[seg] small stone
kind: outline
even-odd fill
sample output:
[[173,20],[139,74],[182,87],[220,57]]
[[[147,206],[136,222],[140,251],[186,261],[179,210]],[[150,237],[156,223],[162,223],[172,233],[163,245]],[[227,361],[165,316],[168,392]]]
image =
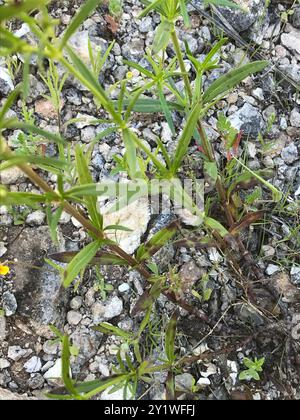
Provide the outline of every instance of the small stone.
[[253,98],[254,97],[259,100],[262,101],[264,101],[265,98],[264,97],[263,89],[259,88],[257,88],[252,91]]
[[298,109],[296,108],[294,108],[291,112],[290,119],[291,125],[294,127],[300,127],[300,113]]
[[290,272],[291,276],[291,280],[294,285],[299,286],[300,286],[300,267],[293,265]]
[[6,254],[7,250],[6,246],[5,246],[4,242],[1,241],[0,244],[0,258]]
[[252,324],[256,326],[260,326],[264,324],[264,319],[259,313],[259,312],[249,305],[245,304],[244,304],[239,307],[236,310],[239,317],[242,322],[248,323]]
[[11,316],[15,314],[17,309],[17,302],[15,296],[10,292],[5,292],[3,295],[3,309],[5,310],[5,314],[7,317]]
[[179,274],[184,288],[189,287],[193,287],[194,283],[201,279],[203,272],[196,264],[193,260],[191,260],[183,265],[180,270]]
[[87,114],[78,113],[76,117],[79,121],[78,120],[75,124],[77,128],[81,130],[86,127],[91,126],[91,123],[95,121],[96,121],[95,117],[91,116]]
[[73,310],[67,313],[67,320],[70,325],[74,325],[75,326],[79,324],[82,318],[82,315],[80,313]]
[[[43,117],[47,119],[57,119],[57,111],[54,107],[51,101],[47,99],[42,99],[35,102],[35,112],[39,114]],[[61,110],[64,104],[62,100],[60,104],[60,108]]]
[[4,341],[6,337],[6,318],[0,314],[0,342]]
[[297,6],[294,10],[294,12],[292,16],[292,24],[295,28],[300,29],[300,6]]
[[148,224],[150,220],[150,211],[148,198],[144,197],[141,197],[118,210],[110,213],[111,204],[107,205],[101,209],[104,221],[104,228],[110,225],[120,225],[126,228],[130,229],[130,231],[115,230],[111,230],[111,233],[106,234],[107,238],[118,242],[120,247],[129,254],[133,254],[140,245],[142,235],[146,232]]
[[82,128],[81,135],[81,139],[83,142],[88,143],[95,139],[96,131],[95,127],[92,126],[88,126],[83,129]]
[[161,140],[165,143],[168,143],[172,141],[172,136],[173,138],[172,132],[170,128],[168,123],[164,122],[162,124]]
[[263,245],[262,248],[262,250],[264,254],[264,256],[269,257],[271,257],[275,255],[275,249],[271,246],[267,245]]
[[280,267],[273,264],[269,264],[266,269],[266,274],[270,276],[274,274],[279,271],[280,271]]
[[14,84],[6,68],[0,67],[0,92],[5,96],[7,96],[14,88]]
[[56,355],[57,353],[59,348],[59,344],[58,343],[53,341],[54,340],[47,340],[43,345],[43,350],[46,354],[51,355]]
[[197,384],[201,387],[205,387],[210,385],[211,383],[209,379],[210,378],[202,378],[204,377],[200,378],[199,379],[197,382]]
[[10,363],[7,359],[1,358],[0,359],[0,370],[3,370],[9,367],[10,367],[11,364]]
[[100,399],[104,401],[124,400],[130,400],[135,396],[131,393],[130,389],[132,388],[128,387],[126,389],[126,399],[125,396],[125,389],[123,388],[117,390],[113,392],[112,393],[113,387],[109,387],[103,392],[102,393]]
[[41,226],[44,222],[45,218],[45,214],[43,211],[39,210],[36,211],[28,215],[26,219],[26,223],[31,226]]
[[282,159],[287,163],[290,164],[294,162],[298,159],[298,151],[296,145],[293,143],[290,144],[290,145],[286,147],[282,150],[281,155]]
[[272,278],[272,283],[282,298],[282,302],[293,303],[298,302],[300,297],[300,291],[294,284],[293,285],[289,276],[286,272],[282,272],[277,274]]
[[181,391],[191,391],[192,388],[195,383],[194,377],[191,374],[187,373],[182,373],[184,374],[176,375],[175,378],[175,384],[176,390]]
[[152,18],[148,16],[142,19],[141,20],[139,26],[139,31],[142,33],[147,33],[153,30],[153,25]]
[[210,261],[215,264],[218,264],[222,262],[223,260],[223,258],[219,252],[218,252],[216,248],[209,248],[208,252],[208,256]]
[[258,134],[264,130],[265,124],[262,116],[259,110],[255,107],[249,103],[245,103],[243,107],[229,117],[231,124],[238,130],[242,130],[246,136],[248,135],[252,138],[257,138]]
[[16,362],[24,357],[29,355],[31,351],[32,350],[27,350],[23,349],[19,346],[12,346],[8,347],[7,357],[15,362]]
[[0,172],[0,183],[4,185],[9,185],[17,183],[23,176],[23,172],[19,169],[17,167],[13,167],[13,168],[6,169]]
[[39,357],[35,356],[34,356],[28,360],[24,365],[24,367],[27,373],[35,373],[40,371],[42,367],[41,359]]
[[119,292],[122,293],[126,293],[130,290],[130,286],[126,283],[122,283],[118,288]]
[[45,380],[60,379],[62,378],[62,359],[60,358],[58,359],[57,359],[54,365],[43,375]]
[[300,54],[300,30],[298,29],[293,29],[288,33],[283,33],[281,36],[281,40],[283,45],[289,49],[291,51]]
[[70,305],[71,309],[75,310],[75,311],[79,309],[82,305],[82,297],[80,296],[76,296],[71,300]]
[[42,388],[42,387],[44,384],[44,379],[42,375],[38,373],[33,375],[32,375],[30,379],[29,379],[27,383],[29,388],[34,390],[37,389]]

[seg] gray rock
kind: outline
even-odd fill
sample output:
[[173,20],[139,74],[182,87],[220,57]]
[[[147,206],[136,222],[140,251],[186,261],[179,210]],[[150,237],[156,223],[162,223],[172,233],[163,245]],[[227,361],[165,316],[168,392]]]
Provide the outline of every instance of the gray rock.
[[3,370],[9,367],[10,367],[11,364],[10,363],[7,359],[1,358],[0,359],[0,370]]
[[46,93],[46,88],[43,83],[38,80],[34,75],[30,74],[29,77],[29,87],[30,85],[29,94],[27,100],[28,103],[33,101],[40,97],[45,93]]
[[19,169],[17,167],[13,167],[2,171],[0,173],[0,180],[1,184],[5,185],[9,185],[17,183],[23,176],[23,172]]
[[46,354],[51,355],[56,355],[58,351],[59,347],[59,344],[57,342],[53,342],[53,340],[47,340],[43,345],[43,350]]
[[50,236],[49,227],[45,227],[29,228],[25,228],[17,238],[10,246],[8,250],[9,256],[23,262],[23,265],[15,265],[15,272],[14,283],[16,291],[15,294],[18,304],[18,314],[25,317],[30,318],[40,324],[48,324],[58,322],[59,326],[63,324],[65,315],[68,292],[62,287],[59,272],[44,262],[44,257],[49,256],[52,252],[64,251],[64,240],[60,231],[58,233],[59,245],[55,246]]
[[35,374],[34,373],[28,381],[27,384],[30,389],[37,389],[42,388],[42,387],[44,384],[44,379],[42,375],[38,373]]
[[35,373],[40,371],[42,367],[41,359],[39,357],[35,356],[34,356],[28,360],[24,365],[24,369],[25,369],[27,373]]
[[298,29],[292,29],[291,31],[287,33],[283,33],[281,36],[281,40],[283,45],[289,49],[290,51],[295,52],[298,54],[300,54],[300,30]]
[[241,321],[247,323],[253,324],[257,326],[263,325],[264,323],[264,318],[252,307],[246,304],[245,304],[236,308],[236,310]]
[[75,375],[76,371],[80,372],[80,367],[85,363],[95,356],[101,344],[102,340],[102,333],[93,331],[91,329],[83,326],[78,326],[74,332],[70,337],[74,346],[76,346],[79,350],[79,354],[75,362],[73,371]]
[[45,217],[46,217],[44,212],[40,210],[38,210],[28,215],[26,219],[26,223],[31,226],[40,226],[44,223]]
[[6,96],[14,89],[14,84],[6,68],[0,67],[0,94]]
[[82,305],[82,297],[80,296],[76,296],[71,300],[70,305],[71,309],[75,310],[75,311],[79,309]]
[[0,244],[0,258],[4,255],[6,254],[7,250],[7,249],[4,242],[1,241]]
[[291,281],[294,285],[299,286],[300,286],[300,267],[298,266],[293,266],[290,273],[291,275]]
[[293,79],[296,83],[300,83],[300,65],[296,64],[290,64],[286,65],[282,65],[279,67],[281,71],[282,71]]
[[247,11],[240,10],[236,10],[231,8],[225,7],[218,7],[218,8],[222,14],[231,25],[236,31],[241,32],[246,30],[250,28],[250,26],[254,24],[259,18],[263,16],[265,5],[265,0],[244,0],[237,3],[244,7]]
[[299,6],[294,9],[294,13],[292,17],[292,24],[295,28],[300,29],[300,6]]
[[82,315],[80,313],[73,310],[67,313],[67,320],[69,324],[75,326],[79,324],[82,318]]
[[3,309],[5,310],[5,314],[7,317],[11,316],[15,314],[17,309],[17,302],[15,296],[10,292],[7,292],[3,293]]
[[146,18],[141,19],[139,26],[139,31],[142,33],[147,33],[153,30],[153,22],[151,17],[150,16],[144,17]]
[[130,289],[130,285],[129,287],[128,283],[122,283],[118,288],[119,292],[121,293],[125,293],[129,291]]
[[291,113],[290,118],[291,125],[294,127],[296,127],[300,128],[300,113],[298,109],[296,108],[294,108]]
[[184,374],[176,375],[175,378],[175,386],[177,390],[184,391],[190,391],[195,383],[195,381],[192,375],[188,373],[182,373]]
[[144,55],[144,48],[145,50],[144,40],[141,38],[137,38],[133,39],[129,42],[125,43],[122,47],[122,54],[125,58],[130,59],[141,59]]
[[93,317],[93,321],[94,323],[98,323],[103,320],[109,320],[121,314],[123,310],[123,302],[119,297],[115,296],[102,303],[98,302],[95,303],[92,308]]
[[7,357],[12,360],[14,361],[18,361],[19,360],[27,355],[28,355],[28,350],[24,349],[23,349],[19,346],[10,346],[8,349]]
[[279,270],[280,272],[280,267],[278,266],[273,264],[269,264],[266,269],[266,274],[270,276],[278,272]]
[[95,137],[96,131],[95,127],[91,126],[87,126],[89,127],[85,127],[81,132],[81,139],[83,142],[88,143],[92,141]]
[[77,106],[81,105],[82,101],[82,95],[80,91],[73,87],[71,87],[65,91],[65,96],[68,102],[73,105]]
[[44,379],[48,380],[55,379],[61,379],[62,377],[62,359],[57,359],[55,363],[50,369],[46,371],[44,375],[43,374]]
[[290,164],[294,162],[298,159],[298,151],[296,145],[293,143],[290,144],[290,145],[286,147],[282,150],[281,155],[282,159],[287,163]]
[[29,397],[25,394],[21,395],[16,393],[14,393],[6,389],[0,388],[0,401],[8,400],[12,401],[23,400],[37,400],[37,399],[33,397]]
[[6,337],[6,321],[5,317],[0,314],[0,342],[4,341]]
[[265,124],[262,116],[259,110],[255,107],[248,103],[245,103],[243,107],[239,109],[236,113],[230,115],[229,119],[231,123],[235,128],[239,130],[243,130],[244,134],[252,138],[257,138],[258,134],[264,130]]

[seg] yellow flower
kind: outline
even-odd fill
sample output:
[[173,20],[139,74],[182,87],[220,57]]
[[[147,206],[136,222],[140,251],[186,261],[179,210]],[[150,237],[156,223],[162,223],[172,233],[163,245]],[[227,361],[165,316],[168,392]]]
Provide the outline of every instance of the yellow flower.
[[128,71],[126,75],[127,79],[132,79],[134,75],[133,76],[133,72],[129,71]]
[[7,275],[8,274],[10,270],[8,266],[5,266],[0,264],[0,275],[3,276]]

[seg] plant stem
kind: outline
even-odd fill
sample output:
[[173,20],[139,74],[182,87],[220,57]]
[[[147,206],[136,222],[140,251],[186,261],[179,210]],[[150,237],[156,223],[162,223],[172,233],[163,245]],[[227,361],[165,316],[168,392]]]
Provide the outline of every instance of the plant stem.
[[[188,74],[185,65],[179,42],[175,29],[172,33],[172,39],[176,55],[179,63],[180,69],[183,74],[184,83],[186,92],[191,103],[192,99],[192,90]],[[227,201],[227,195],[226,190],[219,174],[216,181],[216,188],[222,205],[225,213],[228,225],[231,226],[235,223],[235,221],[230,210],[229,204]],[[202,146],[206,155],[210,162],[216,162],[213,151],[202,124],[201,120],[199,120],[198,125],[198,131],[201,138]]]
[[172,40],[174,47],[175,52],[177,57],[180,69],[183,74],[184,83],[187,96],[188,97],[190,102],[192,101],[192,91],[188,73],[187,73],[184,61],[179,42],[176,32],[175,28],[171,35]]
[[[103,232],[100,231],[85,217],[72,205],[68,201],[63,201],[62,203],[64,210],[78,221],[85,229],[93,234],[96,238],[103,239],[104,237]],[[137,270],[148,282],[152,276],[152,274],[134,258],[117,245],[108,245],[108,248],[114,253],[126,261],[130,267]],[[61,198],[28,164],[19,164],[18,166],[32,182],[44,192],[53,194],[57,196],[57,202],[61,202]],[[192,314],[203,320],[208,321],[208,317],[204,314],[191,306],[183,300],[178,300],[172,292],[164,291],[163,293],[169,300],[178,305]],[[4,143],[6,153],[12,153],[9,147]]]

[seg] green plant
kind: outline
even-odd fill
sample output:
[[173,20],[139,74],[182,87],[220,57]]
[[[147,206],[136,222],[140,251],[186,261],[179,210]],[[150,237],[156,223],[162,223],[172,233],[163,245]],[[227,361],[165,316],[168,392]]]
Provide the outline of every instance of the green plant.
[[94,287],[95,290],[100,293],[101,298],[104,302],[106,300],[108,291],[109,292],[112,292],[114,289],[112,285],[110,284],[105,283],[105,280],[103,276],[100,272],[99,267],[95,266],[96,279]]
[[244,358],[243,363],[247,369],[243,371],[239,374],[239,379],[242,380],[249,380],[253,379],[258,381],[259,379],[260,381],[260,377],[259,373],[263,371],[263,366],[265,362],[265,358],[257,359],[256,356],[254,360],[252,360],[248,358]]
[[109,10],[109,12],[112,16],[121,17],[121,16],[123,12],[123,0],[109,0],[108,4]]
[[[87,66],[69,46],[69,39],[101,1],[88,0],[75,16],[61,38],[56,37],[55,27],[57,23],[48,13],[46,0],[38,2],[42,18],[37,19],[31,12],[36,9],[36,2],[27,0],[20,3],[0,6],[0,23],[16,17],[29,25],[38,40],[38,45],[30,45],[24,40],[15,37],[4,25],[0,27],[0,55],[7,57],[17,53],[25,56],[28,63],[33,54],[49,62],[48,72],[43,77],[50,91],[49,97],[59,116],[60,108],[60,95],[66,76],[60,79],[55,66],[57,62],[71,75],[87,88],[99,108],[106,112],[110,128],[96,138],[88,149],[78,145],[71,151],[60,133],[50,133],[36,126],[33,119],[23,121],[5,116],[21,91],[28,92],[28,67],[24,66],[23,83],[7,99],[0,111],[0,171],[17,165],[33,184],[41,190],[40,194],[10,191],[4,186],[0,187],[1,202],[5,205],[45,206],[52,239],[57,240],[57,228],[62,210],[66,211],[84,227],[91,241],[78,252],[64,252],[51,257],[68,265],[64,268],[58,266],[64,287],[68,287],[81,278],[89,265],[119,265],[138,271],[149,284],[133,309],[132,314],[146,312],[137,332],[129,333],[108,325],[100,325],[98,330],[125,338],[126,344],[122,351],[133,348],[133,355],[124,354],[125,360],[118,354],[119,370],[107,380],[78,384],[70,378],[70,346],[68,337],[60,336],[63,347],[63,376],[66,394],[52,397],[64,399],[87,399],[109,387],[129,389],[130,394],[135,394],[139,380],[148,383],[154,372],[165,370],[169,373],[166,386],[169,399],[175,396],[174,381],[175,373],[187,362],[186,358],[181,358],[176,349],[177,312],[173,315],[164,331],[166,357],[158,363],[140,350],[141,338],[148,325],[157,299],[162,294],[177,305],[209,324],[208,316],[185,300],[176,270],[171,267],[168,273],[160,273],[151,260],[153,255],[180,233],[176,222],[158,232],[146,243],[142,244],[133,256],[127,253],[107,235],[107,230],[116,231],[124,228],[118,225],[104,228],[103,217],[98,207],[98,198],[108,194],[105,183],[95,184],[89,166],[93,147],[108,134],[119,132],[126,150],[124,158],[117,158],[118,170],[126,171],[135,191],[127,195],[117,194],[117,206],[125,206],[129,198],[137,199],[143,195],[165,193],[173,203],[178,203],[198,220],[191,243],[207,246],[213,241],[224,253],[234,267],[238,267],[239,261],[234,254],[248,255],[240,235],[240,230],[262,217],[257,212],[245,214],[242,199],[237,205],[237,190],[254,181],[272,191],[274,200],[278,200],[280,193],[264,178],[264,173],[252,171],[233,154],[230,162],[220,163],[216,160],[213,146],[204,129],[203,120],[210,109],[232,89],[248,76],[261,71],[269,64],[265,61],[254,62],[232,70],[215,81],[206,89],[203,85],[203,76],[219,64],[215,57],[227,40],[222,39],[214,45],[202,62],[197,61],[187,46],[185,52],[194,69],[194,73],[187,72],[175,25],[182,15],[185,25],[189,25],[187,1],[169,0],[142,1],[146,6],[141,17],[154,10],[160,14],[161,22],[156,31],[153,47],[145,55],[152,68],[151,72],[129,61],[128,65],[139,70],[143,77],[143,84],[127,90],[128,77],[121,82],[118,100],[112,100],[109,89],[105,90],[97,80],[104,61],[89,48],[91,67]],[[200,144],[205,175],[209,177],[217,193],[208,196],[203,210],[183,186],[184,163],[193,140]],[[135,111],[142,113],[163,113],[173,133],[178,139],[174,153],[169,153],[162,140],[157,137],[156,148],[153,152],[131,127]],[[7,129],[17,129],[56,144],[58,149],[58,158],[52,158],[26,150],[19,154],[11,150],[5,139]],[[218,124],[225,138],[228,151],[236,146],[236,134],[221,116]],[[40,168],[58,176],[54,190],[36,170]],[[177,134],[172,114],[175,109],[184,121],[182,133]],[[168,63],[164,52],[171,41],[175,52],[175,58]],[[201,296],[205,302],[211,293],[203,279]],[[233,172],[238,168],[238,176],[228,181],[224,175],[229,168]],[[175,84],[179,78],[184,81],[184,92],[179,91]],[[213,0],[212,4],[233,5],[227,0]],[[102,297],[106,295],[107,287],[101,280]],[[218,205],[219,212],[213,212],[212,201]],[[166,100],[166,92],[172,95],[172,100]],[[72,183],[67,173],[72,168]],[[200,230],[206,233],[205,238],[198,234]],[[142,96],[148,92],[156,97]]]

